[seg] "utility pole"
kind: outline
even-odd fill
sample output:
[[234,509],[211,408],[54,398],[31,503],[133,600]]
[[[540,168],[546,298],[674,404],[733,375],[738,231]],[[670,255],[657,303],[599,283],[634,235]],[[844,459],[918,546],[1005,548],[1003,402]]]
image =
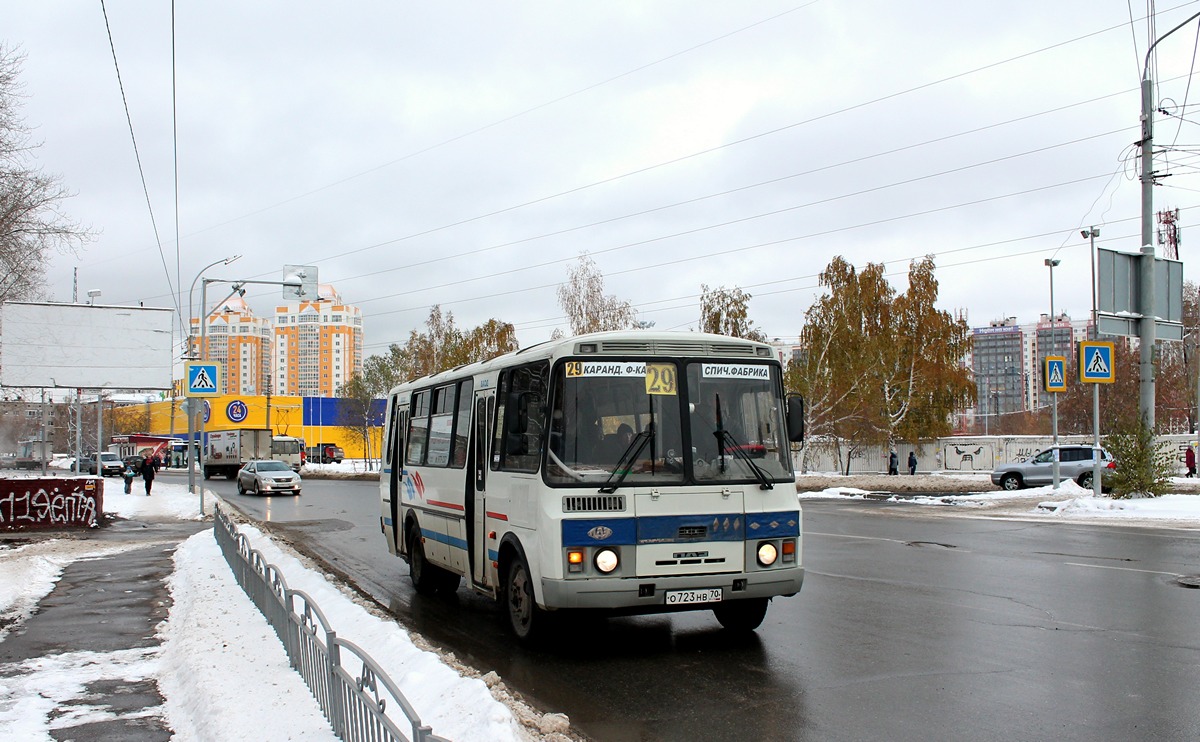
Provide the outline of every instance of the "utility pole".
[[1155,428],[1155,372],[1153,362],[1156,333],[1155,298],[1154,290],[1155,252],[1153,237],[1153,191],[1155,175],[1153,169],[1153,83],[1150,78],[1148,64],[1150,51],[1148,51],[1145,72],[1142,82],[1141,202],[1142,210],[1140,291],[1139,374],[1139,412],[1151,430]]
[[1153,359],[1156,336],[1155,297],[1155,266],[1153,192],[1156,175],[1153,162],[1153,124],[1154,104],[1153,85],[1149,65],[1150,58],[1157,44],[1200,16],[1196,13],[1149,44],[1145,57],[1141,91],[1142,104],[1141,179],[1142,232],[1140,298],[1139,310],[1141,314],[1139,338],[1140,346],[1139,377],[1139,408],[1143,418],[1153,431],[1155,424],[1155,383]]

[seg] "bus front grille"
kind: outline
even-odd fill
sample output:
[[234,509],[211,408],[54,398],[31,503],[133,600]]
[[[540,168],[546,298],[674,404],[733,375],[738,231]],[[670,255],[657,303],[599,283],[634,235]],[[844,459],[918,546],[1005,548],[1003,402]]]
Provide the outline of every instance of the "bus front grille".
[[626,508],[626,500],[624,495],[573,495],[563,497],[563,513],[591,512],[624,512]]

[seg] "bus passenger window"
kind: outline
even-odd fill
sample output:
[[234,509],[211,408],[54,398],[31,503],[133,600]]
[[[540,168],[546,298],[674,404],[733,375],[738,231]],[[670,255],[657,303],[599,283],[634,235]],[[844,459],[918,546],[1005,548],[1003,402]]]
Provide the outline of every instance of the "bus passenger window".
[[419,465],[424,464],[429,425],[428,418],[430,407],[430,391],[426,390],[414,395],[412,403],[408,441],[408,450],[404,461],[409,465]]
[[498,424],[495,432],[493,450],[493,468],[512,471],[531,472],[537,471],[540,452],[544,435],[546,388],[548,364],[541,363],[506,371],[501,377],[499,391]]

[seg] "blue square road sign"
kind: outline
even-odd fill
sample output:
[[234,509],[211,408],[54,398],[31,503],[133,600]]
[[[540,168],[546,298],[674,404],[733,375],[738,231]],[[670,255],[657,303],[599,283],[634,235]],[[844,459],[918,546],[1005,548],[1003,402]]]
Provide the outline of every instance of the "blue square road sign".
[[1114,346],[1112,342],[1092,341],[1087,341],[1079,343],[1079,365],[1080,381],[1086,383],[1113,383],[1115,379],[1114,356]]
[[188,362],[185,366],[186,385],[185,396],[192,397],[214,397],[220,395],[220,363],[212,362]]

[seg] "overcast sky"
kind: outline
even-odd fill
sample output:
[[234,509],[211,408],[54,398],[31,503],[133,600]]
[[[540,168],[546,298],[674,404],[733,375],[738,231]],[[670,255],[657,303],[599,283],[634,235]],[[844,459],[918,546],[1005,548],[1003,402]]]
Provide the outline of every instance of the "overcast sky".
[[[8,3],[0,11],[0,40],[24,53],[25,119],[41,143],[37,163],[76,194],[62,209],[99,235],[78,254],[54,257],[49,298],[70,302],[75,268],[81,297],[100,288],[103,303],[174,306],[179,285],[186,317],[189,288],[206,263],[240,253],[240,261],[204,272],[209,278],[280,280],[283,264],[310,264],[363,312],[368,356],[406,338],[438,303],[465,329],[494,318],[515,324],[522,346],[543,340],[565,323],[554,291],[584,250],[604,274],[606,292],[631,303],[659,329],[694,329],[701,285],[739,287],[752,294],[751,317],[769,337],[795,338],[818,289],[817,273],[837,254],[856,265],[883,261],[899,290],[910,259],[935,254],[944,310],[965,310],[973,327],[1007,316],[1030,322],[1049,309],[1048,257],[1055,256],[1055,307],[1082,319],[1091,308],[1089,251],[1079,229],[1097,224],[1104,247],[1133,251],[1139,246],[1138,89],[1149,33],[1164,34],[1200,9],[1198,2],[1160,3],[1154,32],[1144,19],[1146,4],[1114,0],[1021,0],[996,4],[870,0],[453,3],[175,2],[174,36],[169,2],[106,2],[116,65],[100,0]],[[1155,166],[1169,175],[1155,191],[1155,209],[1181,208],[1185,262],[1200,189],[1194,166],[1200,117],[1190,116],[1197,21],[1193,21],[1157,46],[1158,104],[1155,142],[1177,147]],[[245,297],[258,314],[269,315],[281,300],[278,288],[257,286]],[[149,196],[147,205],[117,77],[118,66]]]

